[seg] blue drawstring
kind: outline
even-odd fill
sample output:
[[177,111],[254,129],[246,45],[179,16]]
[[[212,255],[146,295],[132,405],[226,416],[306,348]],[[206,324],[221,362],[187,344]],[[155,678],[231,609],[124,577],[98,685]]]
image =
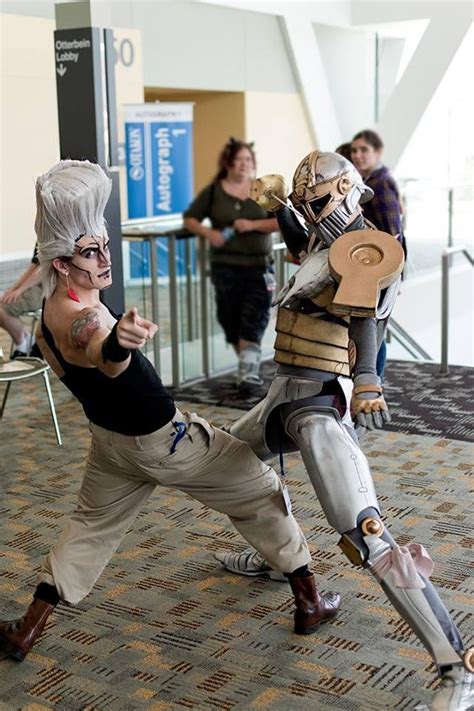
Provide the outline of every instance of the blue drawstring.
[[286,478],[286,473],[284,467],[284,456],[282,446],[282,440],[280,436],[279,441],[279,454],[280,474],[282,479]]
[[185,435],[186,433],[186,423],[184,422],[176,421],[172,423],[175,428],[176,432],[170,450],[170,454],[174,454],[176,450],[178,444]]

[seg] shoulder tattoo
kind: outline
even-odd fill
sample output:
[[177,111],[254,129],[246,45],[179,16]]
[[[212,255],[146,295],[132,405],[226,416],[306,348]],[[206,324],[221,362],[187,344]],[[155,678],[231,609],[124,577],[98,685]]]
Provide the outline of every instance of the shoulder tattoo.
[[99,317],[96,311],[91,310],[84,315],[73,322],[71,326],[71,342],[74,347],[79,350],[85,350],[89,344],[90,340],[96,331],[100,329],[101,326]]

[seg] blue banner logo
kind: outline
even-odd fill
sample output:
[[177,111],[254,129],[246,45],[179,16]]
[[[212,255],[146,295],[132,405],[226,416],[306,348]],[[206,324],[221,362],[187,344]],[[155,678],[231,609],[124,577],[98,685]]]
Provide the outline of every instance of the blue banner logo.
[[[194,193],[193,174],[193,140],[192,103],[158,103],[133,106],[127,107],[127,119],[125,124],[128,213],[130,218],[150,217],[183,212],[191,202]],[[132,245],[131,250],[130,272],[132,277],[141,277],[149,274],[148,258],[144,253],[145,246]],[[159,273],[163,275],[167,273],[167,258],[165,271],[163,250],[167,252],[167,238],[158,241],[158,253],[160,257]]]

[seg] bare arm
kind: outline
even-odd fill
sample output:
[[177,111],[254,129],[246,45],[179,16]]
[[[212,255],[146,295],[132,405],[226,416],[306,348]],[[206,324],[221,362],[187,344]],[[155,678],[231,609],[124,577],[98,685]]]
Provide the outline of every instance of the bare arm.
[[233,225],[237,232],[257,231],[266,234],[274,232],[278,230],[278,223],[276,218],[271,218],[251,220],[249,219],[240,218],[235,220]]
[[212,246],[219,247],[223,245],[226,240],[220,231],[204,226],[198,219],[191,217],[184,218],[184,227],[195,235],[204,237]]
[[31,263],[14,284],[5,291],[0,299],[1,302],[6,304],[13,303],[18,300],[21,295],[29,288],[41,282],[41,271],[39,265]]
[[135,308],[129,310],[120,320],[112,330],[102,322],[103,314],[97,309],[89,308],[83,310],[77,318],[72,322],[69,337],[70,343],[75,350],[84,352],[89,362],[110,378],[115,378],[128,368],[131,358],[130,351],[141,348],[145,343],[155,335],[158,327],[149,321],[141,318]]

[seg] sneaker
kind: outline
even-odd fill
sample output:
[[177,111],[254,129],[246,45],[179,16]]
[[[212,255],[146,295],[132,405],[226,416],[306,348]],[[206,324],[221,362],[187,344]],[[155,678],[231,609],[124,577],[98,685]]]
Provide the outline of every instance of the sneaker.
[[237,380],[237,386],[240,387],[262,385],[263,381],[259,376],[260,361],[261,355],[261,350],[259,346],[255,345],[251,345],[241,350],[239,354],[239,360]]
[[263,385],[264,381],[258,376],[247,374],[243,376],[236,373],[233,385],[243,396],[246,393],[250,394],[254,391],[255,387]]
[[224,567],[228,571],[240,575],[251,577],[261,576],[270,578],[271,580],[283,582],[288,582],[287,578],[279,571],[273,569],[258,552],[252,549],[248,549],[240,553],[230,552],[224,553],[218,552],[213,555]]
[[25,331],[22,338],[21,342],[14,344],[15,347],[10,359],[12,360],[19,357],[27,357],[34,342],[34,339],[31,334],[30,334]]
[[11,355],[10,360],[13,360],[17,358],[22,358],[27,356],[27,353],[21,350],[15,349]]

